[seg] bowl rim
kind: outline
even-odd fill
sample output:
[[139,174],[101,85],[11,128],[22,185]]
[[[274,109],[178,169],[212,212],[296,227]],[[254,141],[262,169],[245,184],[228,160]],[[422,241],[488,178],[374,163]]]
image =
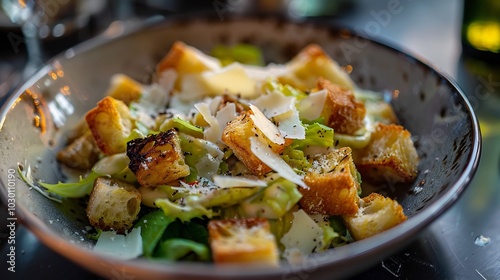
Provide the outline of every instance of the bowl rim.
[[[246,21],[284,21],[284,24],[297,25],[311,25],[317,28],[338,33],[347,31],[350,35],[368,41],[415,62],[442,79],[458,94],[464,111],[471,120],[473,130],[471,132],[472,146],[468,157],[468,161],[461,174],[454,182],[448,191],[442,193],[441,197],[433,202],[400,225],[378,234],[376,239],[371,238],[354,242],[348,246],[336,248],[335,253],[343,256],[332,259],[328,257],[328,253],[317,253],[313,264],[302,266],[298,268],[283,262],[278,268],[264,268],[254,269],[247,265],[234,265],[222,267],[211,264],[174,262],[169,265],[156,263],[150,260],[137,259],[124,261],[101,255],[95,253],[63,239],[32,213],[23,207],[16,207],[16,214],[19,221],[45,245],[66,258],[93,272],[104,275],[104,270],[90,266],[99,262],[105,266],[118,266],[126,270],[143,273],[147,275],[160,277],[168,274],[176,276],[192,276],[197,277],[211,275],[219,277],[253,276],[274,276],[295,272],[302,269],[310,272],[316,269],[328,267],[333,264],[339,267],[355,259],[363,261],[375,258],[381,260],[380,252],[395,252],[394,244],[406,244],[416,237],[417,233],[435,220],[459,199],[475,174],[480,160],[482,141],[478,120],[466,95],[454,80],[445,73],[424,58],[394,43],[378,37],[368,37],[344,26],[317,22],[299,22],[280,18],[258,17],[250,16],[227,17],[223,22]],[[78,55],[120,39],[129,37],[146,30],[171,27],[193,19],[191,14],[187,16],[173,16],[160,21],[146,22],[130,28],[119,34],[102,34],[81,43],[53,57],[29,79],[22,83],[6,101],[0,109],[0,132],[11,107],[19,96],[27,89],[50,71],[52,63],[60,59],[66,59],[65,55],[69,50],[74,55]],[[6,186],[2,186],[0,193],[3,201],[7,202]],[[210,17],[196,17],[196,20],[215,20]],[[92,259],[91,265],[86,259]]]

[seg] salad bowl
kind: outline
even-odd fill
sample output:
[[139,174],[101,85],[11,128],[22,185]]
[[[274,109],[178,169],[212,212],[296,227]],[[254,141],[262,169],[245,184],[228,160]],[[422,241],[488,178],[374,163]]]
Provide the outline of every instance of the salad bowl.
[[[464,94],[453,81],[428,64],[403,51],[360,36],[346,29],[265,18],[213,19],[195,19],[158,22],[124,34],[120,28],[110,29],[103,35],[66,51],[50,60],[48,64],[17,90],[1,109],[0,122],[0,184],[0,192],[5,203],[15,214],[17,220],[29,229],[48,247],[85,268],[107,278],[123,275],[132,279],[199,279],[203,277],[210,279],[258,278],[265,279],[327,279],[342,278],[358,273],[400,249],[416,237],[419,232],[447,210],[461,195],[474,174],[479,160],[481,139],[477,120]],[[379,191],[399,201],[409,219],[395,227],[368,239],[312,255],[300,264],[289,264],[283,261],[280,266],[271,268],[240,265],[222,266],[206,263],[174,262],[159,262],[141,258],[126,261],[100,255],[92,251],[95,241],[88,236],[89,224],[85,212],[86,202],[80,199],[66,199],[61,203],[47,198],[25,182],[17,172],[30,166],[33,179],[48,182],[66,181],[73,175],[58,164],[55,154],[64,146],[67,135],[84,117],[86,112],[103,98],[112,76],[117,73],[124,73],[140,82],[150,83],[156,65],[175,41],[181,41],[207,52],[217,45],[251,44],[261,49],[266,62],[284,63],[310,42],[319,45],[341,65],[352,70],[350,74],[354,82],[361,88],[379,92],[390,101],[400,122],[411,132],[420,160],[417,177],[413,183],[404,185],[386,184]]]

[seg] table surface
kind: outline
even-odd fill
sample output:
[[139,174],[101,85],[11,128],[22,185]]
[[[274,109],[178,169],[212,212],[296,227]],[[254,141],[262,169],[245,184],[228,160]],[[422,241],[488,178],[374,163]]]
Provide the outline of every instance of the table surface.
[[[327,23],[342,24],[371,36],[388,42],[441,69],[457,82],[467,95],[480,121],[483,138],[483,152],[479,168],[471,184],[453,207],[421,233],[415,241],[395,254],[356,276],[351,279],[500,279],[500,197],[500,69],[471,59],[462,55],[460,40],[460,29],[462,9],[462,2],[453,0],[432,1],[428,0],[384,0],[380,1],[358,0],[349,9],[336,16],[322,19]],[[12,279],[46,278],[57,279],[86,279],[98,277],[61,257],[40,243],[27,229],[19,225],[16,235],[17,262],[15,275],[10,273],[6,275],[6,265],[4,260],[0,263],[2,279],[6,276],[16,276]],[[21,52],[14,57],[4,58],[10,50],[3,48],[0,58],[0,72],[8,61],[16,67],[25,62]],[[7,228],[2,224],[0,231],[0,239],[1,259],[5,258],[7,251]],[[388,10],[388,5],[394,2],[399,3],[398,13],[383,13]],[[5,224],[7,211],[0,211],[0,222]],[[477,242],[478,237],[484,237],[488,244]],[[8,80],[3,80],[0,73],[0,88]],[[378,22],[378,28],[369,28]],[[13,79],[19,76],[3,76]],[[0,37],[0,41],[3,45],[5,40]]]

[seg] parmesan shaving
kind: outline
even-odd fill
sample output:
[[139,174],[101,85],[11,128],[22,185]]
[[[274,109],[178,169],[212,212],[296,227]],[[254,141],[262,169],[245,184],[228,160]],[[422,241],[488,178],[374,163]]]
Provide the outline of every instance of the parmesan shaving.
[[126,260],[134,259],[142,255],[143,251],[141,233],[141,228],[139,227],[134,229],[126,235],[121,235],[117,234],[113,231],[103,231],[100,235],[94,248],[93,251],[103,255],[109,256],[113,257],[117,259]]
[[225,67],[215,71],[206,72],[202,73],[201,77],[203,80],[205,85],[211,94],[220,95],[229,93],[230,94],[238,94],[244,98],[249,98],[254,97],[258,94],[255,80],[251,79],[247,74],[243,67],[238,63],[233,63]]
[[222,188],[241,187],[263,187],[267,186],[267,182],[266,182],[262,180],[257,180],[243,177],[225,176],[220,175],[216,175],[214,176],[213,177],[213,182],[218,186]]
[[278,128],[283,136],[290,139],[305,139],[305,129],[301,121],[299,116],[299,112],[298,112],[293,105],[292,110],[286,113],[276,117],[274,119],[278,124]]
[[277,126],[272,123],[259,109],[259,108],[251,104],[250,103],[250,108],[253,113],[250,117],[253,121],[256,127],[261,131],[262,131],[267,138],[274,143],[281,145],[285,143],[285,139],[281,134]]
[[272,151],[267,145],[263,143],[256,137],[250,137],[251,147],[252,153],[264,163],[279,174],[282,177],[306,189],[310,189],[303,181],[301,176],[295,173],[295,171],[277,154]]
[[297,108],[300,113],[301,118],[312,121],[319,118],[323,109],[326,99],[327,91],[328,90],[324,89],[313,93],[310,93],[307,97],[303,99],[298,103]]
[[295,98],[293,97],[288,97],[278,91],[273,91],[269,93],[261,96],[253,101],[252,104],[260,109],[267,118],[271,118],[289,112],[294,108]]
[[323,238],[323,231],[312,218],[305,213],[304,210],[301,209],[293,213],[294,216],[290,230],[282,237],[280,241],[285,247],[284,256],[292,263],[299,263],[304,260],[303,258],[311,253],[315,248],[319,247]]

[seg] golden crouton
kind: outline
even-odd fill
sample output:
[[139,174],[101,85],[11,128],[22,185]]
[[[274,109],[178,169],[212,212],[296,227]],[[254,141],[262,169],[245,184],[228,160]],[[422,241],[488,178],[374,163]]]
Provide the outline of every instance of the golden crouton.
[[111,79],[111,84],[108,90],[106,95],[122,101],[128,105],[133,101],[139,100],[142,95],[143,90],[143,86],[138,82],[134,80],[128,76],[123,74],[115,74]]
[[210,247],[211,247],[214,262],[218,264],[231,263],[256,263],[277,266],[279,261],[279,254],[275,238],[271,232],[269,222],[263,218],[250,218],[246,219],[211,220],[208,225]]
[[364,127],[364,120],[366,113],[365,105],[361,102],[356,100],[352,91],[346,89],[334,84],[320,77],[317,82],[317,90],[327,89],[327,95],[321,115],[325,120],[328,126],[334,129],[335,133],[339,133],[353,135],[355,132]]
[[126,138],[130,135],[132,127],[132,119],[128,107],[124,102],[108,96],[98,102],[97,107],[93,108],[87,113],[85,118],[99,149],[106,155],[110,155],[126,151]]
[[311,44],[306,47],[289,62],[286,65],[288,70],[286,74],[278,78],[281,83],[290,85],[303,91],[307,91],[315,87],[316,83],[318,77],[322,77],[337,85],[350,90],[354,89],[354,84],[347,73],[343,71],[341,67],[328,55],[324,51],[321,47],[315,44]]
[[360,201],[359,211],[354,215],[343,216],[344,221],[348,229],[354,240],[359,240],[367,238],[391,228],[401,223],[407,219],[401,206],[396,201],[376,193],[372,193]]
[[155,135],[151,135],[143,139],[136,139],[129,142],[127,148],[127,155],[130,159],[129,168],[135,175],[140,185],[148,187],[152,187],[163,184],[166,184],[180,178],[188,176],[190,172],[189,166],[185,162],[184,156],[181,149],[179,137],[175,129],[171,129],[166,132],[161,132]]
[[95,141],[93,136],[90,131],[88,131],[73,141],[62,150],[57,153],[57,160],[62,163],[69,167],[81,170],[87,170],[91,169],[98,160],[100,151]]
[[410,132],[399,125],[391,124],[388,125],[379,123],[372,134],[369,144],[361,150],[354,150],[353,155],[354,161],[364,180],[378,183],[383,182],[393,183],[410,182],[416,177],[419,158],[413,143]]
[[115,179],[99,177],[95,180],[94,187],[89,200],[86,210],[87,215],[91,225],[102,230],[114,230],[119,233],[123,233],[132,227],[133,223],[136,219],[140,210],[141,198],[141,193],[132,185]]
[[280,154],[289,142],[285,142],[285,144],[279,145],[269,140],[255,125],[252,119],[250,118],[252,111],[250,110],[240,115],[228,124],[223,131],[222,136],[222,142],[228,146],[234,153],[237,158],[255,175],[263,175],[273,170],[265,164],[252,153],[251,146],[250,137],[255,136],[265,140],[268,145],[275,153]]
[[309,214],[320,214],[332,216],[336,215],[353,214],[358,211],[358,199],[359,201],[358,191],[360,188],[360,183],[357,172],[352,159],[351,150],[348,146],[316,158],[313,162],[313,170],[305,176],[304,181],[310,189],[301,188],[299,189],[303,196],[299,202],[302,209]]

